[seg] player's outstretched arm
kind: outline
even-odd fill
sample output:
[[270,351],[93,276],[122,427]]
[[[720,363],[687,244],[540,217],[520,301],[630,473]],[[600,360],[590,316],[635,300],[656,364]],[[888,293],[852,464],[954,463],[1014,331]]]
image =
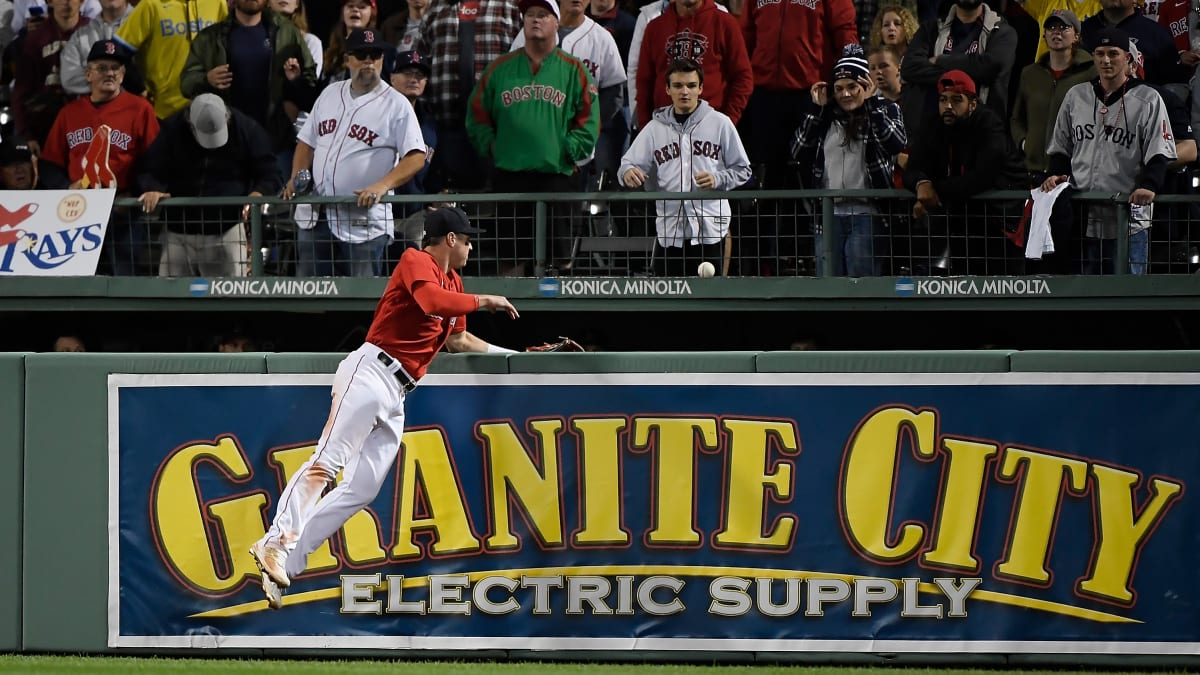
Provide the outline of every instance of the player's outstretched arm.
[[479,309],[488,311],[494,313],[497,311],[504,311],[513,319],[519,318],[519,313],[507,298],[503,296],[493,295],[477,295],[479,305]]
[[447,350],[453,353],[465,352],[486,353],[514,353],[514,350],[496,346],[489,343],[474,335],[468,331],[464,330],[450,335],[447,339],[446,344]]

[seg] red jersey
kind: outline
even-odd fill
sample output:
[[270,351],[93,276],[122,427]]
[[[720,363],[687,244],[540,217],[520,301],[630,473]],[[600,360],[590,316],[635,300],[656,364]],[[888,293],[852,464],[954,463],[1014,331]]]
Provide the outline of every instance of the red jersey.
[[454,270],[444,273],[432,255],[422,250],[408,249],[402,255],[377,306],[366,340],[398,360],[409,375],[418,380],[423,377],[430,363],[451,334],[466,330],[466,315],[444,316],[424,313],[412,294],[421,284],[432,283],[447,291],[463,293],[462,279]]
[[[159,125],[152,105],[144,98],[123,91],[107,103],[95,104],[86,96],[68,103],[59,113],[44,145],[42,157],[66,169],[70,180],[74,183],[87,176],[88,187],[108,187],[114,176],[118,191],[130,190],[130,175],[135,163],[158,135]],[[107,133],[98,133],[106,128]]]

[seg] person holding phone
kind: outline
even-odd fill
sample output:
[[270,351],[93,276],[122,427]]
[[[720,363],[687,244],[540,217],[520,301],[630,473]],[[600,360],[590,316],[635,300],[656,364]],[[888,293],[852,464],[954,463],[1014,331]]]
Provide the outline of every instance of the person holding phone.
[[[13,0],[13,13],[11,26],[14,34],[18,34],[27,27],[32,28],[42,23],[47,17],[48,13],[46,0]],[[83,16],[92,19],[100,15],[102,8],[99,0],[83,0],[80,11]]]

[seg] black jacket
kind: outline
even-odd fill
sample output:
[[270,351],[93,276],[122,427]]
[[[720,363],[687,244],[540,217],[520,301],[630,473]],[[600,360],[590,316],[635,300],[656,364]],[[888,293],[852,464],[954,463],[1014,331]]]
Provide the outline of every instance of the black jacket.
[[904,173],[905,187],[915,191],[917,184],[924,180],[930,180],[941,201],[961,201],[983,192],[996,189],[1023,189],[1029,187],[1023,160],[1014,150],[1008,133],[999,117],[989,108],[978,106],[972,115],[952,126],[943,126],[941,132],[913,146],[908,165]]
[[[230,108],[229,138],[223,147],[210,150],[201,147],[194,137],[188,122],[189,107],[163,120],[158,137],[147,150],[140,163],[137,184],[141,191],[168,192],[172,197],[219,196],[244,196],[253,191],[270,196],[282,190],[277,166],[267,134],[257,122],[238,110]],[[221,234],[241,221],[241,205],[172,208],[168,205],[161,207],[163,220],[171,231],[192,234]]]

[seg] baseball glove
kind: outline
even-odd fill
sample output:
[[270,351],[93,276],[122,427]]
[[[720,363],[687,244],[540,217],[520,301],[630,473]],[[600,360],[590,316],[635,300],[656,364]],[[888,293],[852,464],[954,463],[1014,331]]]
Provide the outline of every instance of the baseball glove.
[[585,350],[582,346],[569,337],[560,336],[558,341],[527,347],[525,352],[584,352]]

